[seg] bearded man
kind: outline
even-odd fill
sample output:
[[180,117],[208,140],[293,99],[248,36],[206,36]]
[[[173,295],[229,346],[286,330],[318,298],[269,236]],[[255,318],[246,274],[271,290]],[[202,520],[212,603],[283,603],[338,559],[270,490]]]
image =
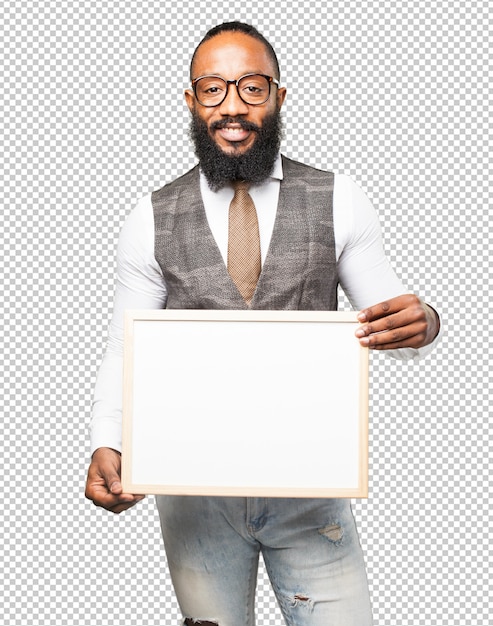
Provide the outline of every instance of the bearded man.
[[[433,309],[405,290],[384,256],[377,217],[364,193],[347,177],[317,170],[279,155],[282,130],[280,113],[287,91],[281,86],[277,56],[268,41],[251,25],[231,21],[211,29],[197,47],[191,61],[191,86],[184,95],[191,114],[191,134],[200,163],[193,170],[142,200],[129,217],[120,236],[115,302],[108,347],[97,381],[92,420],[92,457],[85,494],[97,505],[119,514],[143,498],[122,492],[120,478],[123,313],[125,309],[167,308],[336,310],[339,283],[359,313],[361,324],[354,340],[372,349],[387,350],[401,358],[418,358],[429,352],[438,341],[439,318]],[[365,626],[372,623],[366,571],[349,500],[344,499],[159,496],[157,502],[170,572],[185,624],[213,624],[221,626],[253,626],[258,559],[261,552],[286,624],[301,626]],[[238,254],[237,236],[249,246]],[[206,450],[200,463],[208,463]]]

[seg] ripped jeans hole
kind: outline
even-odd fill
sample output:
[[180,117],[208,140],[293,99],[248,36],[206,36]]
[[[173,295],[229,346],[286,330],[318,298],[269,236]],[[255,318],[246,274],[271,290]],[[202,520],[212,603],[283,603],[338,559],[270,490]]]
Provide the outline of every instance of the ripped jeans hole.
[[318,530],[319,534],[320,534],[328,539],[333,542],[338,542],[342,540],[344,533],[342,528],[340,524],[330,524],[325,527]]
[[311,611],[313,610],[313,602],[310,597],[300,593],[293,595],[291,607],[299,607]]

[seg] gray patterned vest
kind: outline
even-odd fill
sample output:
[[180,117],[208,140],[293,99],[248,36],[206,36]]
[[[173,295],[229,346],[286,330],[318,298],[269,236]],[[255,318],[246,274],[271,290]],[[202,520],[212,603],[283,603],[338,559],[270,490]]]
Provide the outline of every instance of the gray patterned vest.
[[[334,175],[291,160],[283,156],[283,179],[280,186],[278,207],[270,245],[250,308],[274,310],[337,310],[337,269],[334,236],[332,206]],[[198,165],[186,174],[152,194],[155,228],[155,257],[162,270],[168,293],[166,308],[177,309],[249,309],[231,279],[209,226],[200,192]]]

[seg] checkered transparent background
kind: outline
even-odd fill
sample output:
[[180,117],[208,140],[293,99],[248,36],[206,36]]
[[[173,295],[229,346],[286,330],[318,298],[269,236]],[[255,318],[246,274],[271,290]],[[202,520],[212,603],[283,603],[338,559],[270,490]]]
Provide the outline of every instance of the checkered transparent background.
[[[376,355],[372,359],[371,412],[371,491],[369,500],[353,503],[366,556],[377,626],[486,625],[491,617],[488,609],[489,439],[488,293],[490,273],[488,258],[490,57],[487,42],[492,29],[487,2],[373,2],[337,1],[237,3],[231,2],[46,2],[4,2],[0,19],[2,235],[1,391],[3,412],[0,463],[2,515],[2,622],[10,626],[132,626],[177,625],[179,613],[166,565],[152,498],[118,518],[93,507],[82,495],[88,459],[87,425],[94,380],[103,352],[112,298],[115,248],[120,224],[139,198],[187,170],[195,162],[186,133],[188,119],[182,96],[191,51],[209,26],[235,18],[253,22],[271,40],[280,57],[283,83],[287,86],[284,153],[313,165],[349,174],[368,192],[381,218],[387,253],[407,285],[441,310],[447,333],[440,347],[423,362],[409,365]],[[258,623],[275,626],[283,623],[262,567],[258,587]]]

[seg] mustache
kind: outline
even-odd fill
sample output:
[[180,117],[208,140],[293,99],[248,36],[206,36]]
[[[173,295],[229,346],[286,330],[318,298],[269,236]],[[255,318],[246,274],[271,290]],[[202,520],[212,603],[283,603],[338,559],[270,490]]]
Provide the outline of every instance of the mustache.
[[241,118],[229,117],[211,123],[210,130],[216,130],[221,129],[231,124],[236,124],[240,126],[244,130],[258,132],[262,131],[260,127],[253,123],[245,120]]

